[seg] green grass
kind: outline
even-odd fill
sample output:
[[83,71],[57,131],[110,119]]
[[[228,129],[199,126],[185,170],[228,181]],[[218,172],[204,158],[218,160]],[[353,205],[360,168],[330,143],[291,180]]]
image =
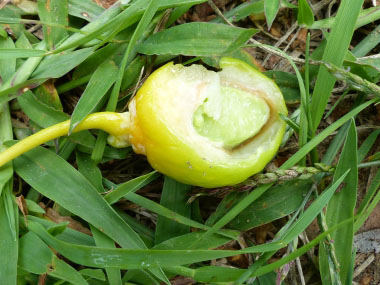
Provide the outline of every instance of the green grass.
[[[379,100],[380,61],[376,58],[359,58],[373,53],[380,40],[378,26],[369,24],[366,29],[372,31],[361,40],[357,36],[358,28],[380,19],[379,8],[362,9],[363,1],[342,0],[337,7],[336,16],[316,21],[308,0],[299,1],[299,8],[285,1],[269,0],[240,3],[209,22],[177,23],[177,19],[205,0],[147,0],[121,1],[107,10],[88,0],[39,0],[32,15],[13,5],[6,5],[0,12],[0,151],[33,132],[72,118],[70,132],[89,114],[104,110],[121,112],[147,75],[167,61],[203,63],[217,69],[220,57],[227,55],[239,58],[252,65],[252,57],[243,50],[248,47],[280,54],[290,65],[293,71],[275,70],[265,72],[280,86],[291,112],[286,120],[288,126],[282,146],[297,145],[285,158],[279,169],[264,176],[256,176],[235,187],[207,190],[201,190],[178,182],[155,171],[129,148],[114,149],[106,144],[107,133],[84,131],[56,140],[29,152],[0,168],[0,284],[38,284],[40,277],[46,274],[46,284],[168,284],[177,275],[189,277],[198,282],[233,282],[240,285],[257,276],[255,284],[274,283],[284,266],[313,249],[319,248],[319,272],[323,284],[342,284],[351,282],[355,256],[353,238],[380,201],[380,170],[376,173],[360,203],[358,199],[359,173],[363,167],[377,167],[380,163],[380,155],[372,152],[380,131],[373,130],[363,139],[358,138],[356,117],[363,112],[375,112],[373,107]],[[274,25],[284,11],[298,20],[298,25],[312,31],[321,29],[325,41],[306,38],[305,63],[300,63],[283,51],[269,45],[261,28],[248,21],[238,22],[250,15],[267,16],[261,24]],[[249,240],[246,247],[226,250],[223,246],[241,241],[247,231],[272,221],[277,225],[274,240],[261,245]],[[246,268],[211,265],[209,261],[240,254],[251,255],[255,261]],[[347,104],[343,97],[330,108],[328,104],[336,82],[347,82],[344,95],[351,94],[355,102]],[[319,223],[321,234],[305,245],[301,245],[298,238],[316,217]],[[47,208],[70,221],[79,222],[81,231],[72,229],[68,222],[49,221],[44,214]],[[285,247],[289,253],[276,262],[268,263],[269,259]],[[28,28],[41,24],[42,41]],[[23,200],[28,210],[25,217],[18,209]],[[333,116],[342,105],[347,111],[342,116]],[[261,43],[248,44],[251,37],[265,40]],[[289,177],[287,171],[301,172]],[[327,126],[325,118],[333,120]],[[322,163],[331,166],[325,170]]]

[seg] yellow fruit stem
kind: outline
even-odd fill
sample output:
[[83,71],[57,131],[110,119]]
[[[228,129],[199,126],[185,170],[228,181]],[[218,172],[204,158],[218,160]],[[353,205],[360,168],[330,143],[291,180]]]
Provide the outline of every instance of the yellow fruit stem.
[[[113,138],[114,143],[116,147],[123,147],[128,145],[127,136],[130,130],[129,127],[129,113],[99,112],[101,113],[95,113],[88,116],[80,123],[76,126],[72,133],[75,133],[83,130],[92,129],[100,129],[109,133]],[[70,119],[61,123],[52,126],[42,130],[22,140],[0,153],[0,167],[28,151],[44,143],[62,136],[68,135],[70,124]],[[125,143],[120,143],[122,139]]]

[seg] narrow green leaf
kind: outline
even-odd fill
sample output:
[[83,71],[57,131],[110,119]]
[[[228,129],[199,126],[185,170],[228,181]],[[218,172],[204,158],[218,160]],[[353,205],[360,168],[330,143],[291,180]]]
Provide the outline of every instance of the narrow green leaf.
[[42,127],[45,128],[69,119],[69,115],[50,107],[42,102],[34,95],[32,91],[26,91],[23,95],[18,97],[18,101],[23,111],[28,117]]
[[353,284],[354,273],[355,267],[356,253],[356,249],[354,249],[351,255],[350,266],[346,281],[346,285],[350,285]]
[[[253,1],[245,2],[227,11],[224,15],[230,22],[237,22],[251,15],[258,15],[263,13],[264,11],[264,0],[261,0],[257,1]],[[225,21],[220,17],[216,18],[211,20],[211,22],[222,23]]]
[[99,280],[104,281],[106,281],[106,279],[105,275],[101,269],[96,269],[84,268],[86,269],[79,270],[79,273],[84,276]]
[[52,256],[52,252],[49,249],[38,236],[31,232],[29,232],[23,236],[20,240],[20,257],[18,265],[25,270],[32,273],[37,274],[42,274],[46,272],[47,266],[51,260]]
[[380,130],[376,130],[372,132],[371,133],[364,141],[361,145],[358,151],[358,160],[357,158],[358,163],[361,163],[365,158],[368,153],[369,152],[376,141],[378,136],[380,135]]
[[[198,232],[193,232],[169,239],[161,243],[154,246],[153,249],[177,250],[184,249],[188,249],[189,244],[195,239],[199,239],[204,233],[202,230]],[[203,239],[203,242],[197,245],[199,246],[195,249],[211,249],[216,248],[232,240],[233,239],[220,235],[216,234],[211,236],[207,239]],[[238,233],[231,231],[231,234],[236,236],[237,239]]]
[[[12,163],[9,163],[0,168],[0,250],[1,254],[0,263],[0,277],[1,283],[13,285],[17,283],[17,268],[18,252],[19,248],[18,243],[18,211],[14,201],[14,197],[12,193],[13,183],[12,184],[13,170]],[[0,104],[0,152],[4,150],[3,142],[13,139],[11,117],[8,103]],[[16,67],[16,61],[13,59],[0,59],[0,78],[6,80],[10,78]],[[1,38],[0,41],[0,47],[9,48],[13,48],[14,44],[10,38],[5,39]]]
[[[379,19],[380,17],[380,9],[377,5],[377,7],[373,7],[361,10],[360,9],[359,15],[356,21],[355,28],[356,29],[375,21]],[[310,26],[308,26],[308,29],[329,29],[333,27],[336,21],[337,17],[331,17],[329,18],[324,19],[317,21],[316,21]]]
[[[300,206],[306,194],[309,190],[311,185],[309,181],[299,181],[295,180],[271,188],[267,191],[259,198],[251,204],[234,219],[228,224],[228,228],[244,231],[283,217],[297,210]],[[227,212],[230,209],[226,209]]]
[[268,29],[270,29],[275,18],[277,14],[280,7],[281,0],[265,0],[264,3],[264,8]]
[[71,133],[78,124],[88,115],[93,112],[99,103],[103,98],[116,79],[116,76],[119,70],[115,63],[111,60],[102,63],[96,70],[92,76],[84,92],[80,98],[75,108],[71,119],[69,133]]
[[43,50],[25,49],[20,48],[6,49],[2,49],[4,48],[0,49],[0,59],[5,59],[20,58],[39,57],[44,56],[46,53],[47,52]]
[[380,25],[375,28],[375,29],[356,45],[352,52],[356,57],[362,57],[366,55],[374,48],[380,43]]
[[151,36],[137,47],[137,51],[144,54],[168,54],[177,55],[179,54],[193,56],[209,56],[222,55],[234,51],[240,47],[257,31],[253,29],[243,29],[220,24],[195,22],[180,25],[162,31]]
[[73,284],[82,285],[88,284],[82,276],[72,267],[63,261],[57,258],[48,247],[47,245],[42,242],[40,238],[33,233],[29,232],[23,236],[20,240],[20,255],[19,266],[25,270],[32,273],[37,274],[42,274],[46,273],[54,277],[64,280]]
[[[103,16],[107,15],[107,21],[103,20],[101,25],[95,21],[92,22],[85,27],[92,27],[87,29],[91,31],[85,35],[78,35],[70,38],[60,45],[56,50],[52,51],[54,54],[58,54],[62,52],[70,49],[75,48],[92,40],[96,38],[106,32],[111,32],[123,25],[123,28],[126,28],[136,22],[141,14],[144,12],[145,8],[149,2],[146,0],[137,0],[130,6],[125,10],[120,13],[118,4],[106,10],[102,14]],[[97,29],[93,29],[94,26]]]
[[[3,104],[0,104],[0,151],[2,151],[6,148],[3,145],[4,142],[12,139],[13,135],[9,108],[7,103]],[[1,167],[0,168],[0,195],[10,179],[12,178],[13,174],[13,172],[12,163],[7,163],[7,164]],[[0,202],[1,204],[1,199]]]
[[367,107],[376,102],[379,99],[373,99],[366,102],[357,107],[336,121],[316,136],[311,140],[290,158],[281,166],[282,169],[286,169],[294,166],[297,162],[314,148],[321,142],[330,134],[340,127],[346,122],[359,113]]
[[105,9],[98,5],[93,1],[91,0],[68,0],[68,11],[70,15],[84,19],[90,22],[97,18],[104,10]]
[[119,243],[121,245],[125,247],[146,247],[138,236],[116,213],[106,202],[95,189],[83,176],[64,160],[52,152],[43,148],[39,147],[14,160],[16,172],[30,185],[45,196],[56,202],[67,210],[92,224]]
[[[357,196],[358,173],[357,162],[357,137],[356,128],[353,120],[351,120],[351,124],[339,162],[334,175],[334,181],[344,173],[350,169],[350,172],[345,179],[345,184],[339,192],[334,195],[327,206],[326,217],[326,222],[329,228],[349,218],[353,219]],[[353,229],[354,223],[352,222],[339,229],[330,235],[334,242],[337,259],[340,265],[340,278],[344,284],[350,267],[354,231]],[[320,256],[319,260],[322,280],[327,284],[331,283],[326,253],[323,246],[320,246]]]
[[47,56],[41,63],[33,73],[32,76],[33,79],[50,78],[58,78],[64,75],[74,68],[79,64],[85,60],[89,55],[93,53],[94,48],[84,48],[72,52],[68,52],[61,54]]
[[[238,191],[234,191],[230,193],[225,197],[223,199],[218,205],[216,210],[210,215],[206,221],[205,225],[210,226],[214,224],[225,215],[228,211],[242,200],[249,194],[248,192],[242,193]],[[198,207],[199,213],[197,213],[201,216],[199,204],[199,200],[195,200],[193,203],[198,201]],[[243,210],[242,214],[245,211]],[[201,221],[203,220],[202,218]]]
[[[54,201],[72,213],[79,216],[97,228],[123,247],[130,248],[146,248],[146,246],[139,236],[132,229],[115,211],[86,179],[68,163],[60,157],[48,150],[41,147],[37,147],[14,160],[15,169],[19,176],[23,178],[28,184],[45,196]],[[154,274],[164,280],[165,277],[160,269],[153,269]]]
[[[14,98],[14,96],[8,96],[12,92],[23,89],[24,87],[28,87],[29,83],[24,83],[30,76],[39,64],[42,59],[41,57],[36,57],[27,59],[22,66],[18,68],[17,72],[15,72],[13,76],[3,83],[0,89],[0,104]],[[117,5],[106,10],[96,19],[81,29],[82,32],[90,33],[97,30],[101,26],[106,22],[113,18],[120,12],[120,8]],[[75,33],[65,40],[63,44],[67,44],[82,38],[83,34]],[[44,41],[42,41],[34,48],[42,50],[46,49],[46,45]],[[13,90],[14,86],[18,87]],[[48,66],[45,67],[49,70]],[[0,11],[4,11],[4,9],[0,10]],[[45,80],[43,78],[42,82]]]
[[273,183],[264,185],[258,187],[242,200],[217,222],[210,228],[207,231],[200,239],[194,241],[192,245],[192,247],[196,247],[198,243],[199,243],[204,239],[220,230],[220,229],[231,221],[241,212],[273,186]]
[[54,84],[52,80],[51,80],[42,84],[34,90],[34,92],[37,98],[42,102],[56,110],[61,111],[63,111],[63,107],[59,96]]
[[125,197],[128,193],[137,191],[161,175],[158,172],[154,171],[150,173],[145,175],[140,176],[117,186],[114,190],[109,193],[104,197],[107,202],[111,204],[113,204],[117,202],[120,198]]
[[[1,88],[0,86],[0,104],[6,103],[7,102],[13,99],[38,86],[47,80],[48,79],[30,79],[32,80],[27,80],[20,83],[14,84],[13,83],[12,87],[6,88]],[[9,82],[9,79],[8,81],[5,82]]]
[[166,23],[165,27],[167,28],[177,21],[179,18],[187,12],[188,12],[192,5],[187,5],[183,6],[174,8],[170,15],[168,20]]
[[[187,203],[188,197],[187,195],[189,190],[191,189],[191,186],[180,183],[166,176],[165,177],[164,186],[162,191],[160,203],[163,206],[185,217],[190,218],[191,210],[191,205]],[[159,216],[157,222],[155,236],[155,245],[175,237],[183,235],[190,232],[190,227],[176,222],[172,220],[166,218],[162,216]]]
[[[167,267],[166,270],[174,274],[182,275],[190,277],[195,280],[199,282],[205,283],[220,282],[233,282],[235,281],[248,270],[243,269],[231,268],[219,266],[205,266],[195,269],[191,269],[183,266]],[[351,219],[341,223],[316,237],[316,238],[300,248],[286,256],[275,262],[261,267],[253,274],[248,277],[253,277],[262,275],[273,271],[287,264],[298,257],[304,254],[310,250],[315,246],[324,238],[329,234],[338,228],[343,226],[347,223],[352,221]]]
[[[57,238],[61,240],[69,243],[76,244],[91,246],[95,246],[94,238],[90,236],[81,232],[74,230],[68,227],[66,227],[63,232],[55,236]],[[28,215],[27,218],[28,221],[32,221],[38,223],[44,227],[46,229],[52,228],[53,227],[57,225],[56,223],[48,220],[47,219],[39,218],[35,216]]]
[[137,83],[139,77],[142,69],[144,66],[146,62],[146,58],[142,56],[137,56],[128,66],[125,70],[123,76],[122,83],[120,89],[122,91],[123,91]]
[[[152,211],[153,212],[158,214],[162,216],[175,221],[184,225],[205,230],[209,230],[209,227],[194,221],[175,212],[151,200],[139,195],[132,192],[129,192],[126,196],[125,198],[136,204]],[[218,232],[219,234],[223,234],[223,232]]]
[[93,53],[84,61],[76,67],[73,73],[73,79],[78,80],[89,75],[93,76],[93,74],[100,65],[107,60],[110,60],[110,57],[114,57],[118,53],[125,50],[125,45],[123,44],[110,43],[103,47],[98,49]]
[[[325,49],[322,60],[325,62],[334,64],[340,67],[343,62],[344,58],[349,46],[355,27],[355,23],[357,19],[364,0],[353,1],[343,0],[339,7],[335,23],[329,36],[326,48]],[[327,102],[336,80],[327,70],[325,66],[321,66],[319,71],[314,89],[310,110],[313,122],[312,123],[314,129],[312,131],[316,130],[324,113]]]
[[43,214],[45,214],[45,210],[41,207],[35,202],[33,200],[25,199],[26,204],[28,209],[28,212],[38,213]]
[[[4,60],[0,60],[0,76],[3,82],[7,81],[13,74],[15,70],[16,66],[16,59],[14,58],[7,58]],[[0,38],[0,49],[14,49],[15,47],[14,43],[10,37],[6,37],[8,38]]]
[[[38,13],[40,20],[47,22],[68,26],[68,0],[38,0]],[[44,40],[46,41],[49,48],[51,50],[55,49],[56,45],[69,34],[67,32],[65,29],[61,28],[44,25],[43,28]]]
[[93,161],[89,155],[80,152],[76,152],[76,160],[78,165],[78,169],[81,174],[94,186],[99,193],[103,193],[105,191],[103,186],[102,183],[102,175],[100,170],[97,166],[95,162]]
[[298,13],[297,18],[299,26],[300,25],[305,25],[309,26],[313,24],[314,20],[314,15],[312,10],[307,1],[308,0],[299,0],[298,7]]
[[[310,224],[324,208],[331,198],[336,190],[341,184],[347,175],[349,170],[342,175],[339,179],[321,194],[305,211],[300,215],[298,219],[293,222],[289,227],[283,227],[279,232],[275,240],[280,240],[285,243],[288,244],[298,237],[299,234],[307,228]],[[263,264],[276,252],[274,251],[268,252],[263,255],[249,268],[240,276],[236,283],[237,284],[242,284],[252,275],[257,273],[261,269]]]
[[178,7],[183,6],[194,5],[202,3],[208,1],[206,0],[161,0],[160,3],[159,9],[166,9]]
[[60,241],[51,235],[40,225],[31,221],[28,228],[35,233],[45,242],[66,257],[76,263],[97,268],[111,267],[115,267],[123,269],[132,269],[153,268],[159,266],[165,267],[204,261],[247,253],[253,253],[264,252],[281,248],[286,245],[280,242],[276,242],[250,247],[240,250],[176,250],[136,249],[118,249],[94,247],[75,245]]
[[[94,237],[96,244],[96,246],[100,247],[109,248],[116,248],[116,246],[114,242],[107,236],[95,228],[95,227],[91,226],[91,231]],[[109,284],[116,285],[120,285],[122,284],[121,277],[121,273],[119,269],[115,268],[106,268],[107,277],[108,277]]]
[[6,203],[6,199],[4,196],[5,192],[11,193],[11,188],[9,183],[2,188],[3,192],[0,196],[0,229],[1,227],[0,236],[0,250],[1,254],[0,263],[0,279],[2,283],[11,285],[16,284],[17,278],[17,268],[18,252],[19,250],[17,233],[18,231],[18,223],[14,222],[13,224],[10,224],[9,215],[13,215],[13,220],[18,221],[18,214],[17,209],[15,206],[11,214],[7,208]]

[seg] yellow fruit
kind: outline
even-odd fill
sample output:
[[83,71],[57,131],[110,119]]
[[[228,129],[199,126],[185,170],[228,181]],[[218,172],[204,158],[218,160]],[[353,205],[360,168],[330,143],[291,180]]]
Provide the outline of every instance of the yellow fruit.
[[[237,184],[254,174],[262,170],[277,152],[285,130],[285,124],[280,118],[279,113],[287,116],[287,110],[282,94],[273,81],[240,60],[229,58],[222,58],[220,64],[222,70],[218,72],[210,71],[199,64],[186,67],[169,63],[152,73],[129,104],[129,112],[121,114],[103,112],[90,115],[77,126],[74,132],[90,128],[103,129],[111,134],[108,141],[113,147],[124,147],[131,144],[135,152],[146,155],[153,168],[183,183],[206,187],[216,187]],[[54,138],[67,134],[70,122],[67,121],[46,129],[27,138],[0,154],[0,166],[36,146]]]
[[[218,72],[209,71],[199,64],[187,67],[170,63],[155,71],[147,80],[129,105],[131,124],[129,140],[137,153],[145,154],[152,166],[159,171],[184,183],[206,187],[215,187],[235,184],[243,181],[248,177],[262,170],[273,157],[277,151],[282,139],[285,128],[285,124],[277,113],[288,114],[282,94],[273,81],[243,62],[232,58],[223,58],[220,63],[222,71]],[[206,136],[207,129],[200,133],[197,129],[194,117],[201,105],[206,111],[206,116],[217,121],[208,125],[211,131],[218,127],[217,135]],[[244,100],[230,100],[234,105],[223,108],[223,93],[244,96]],[[229,119],[234,120],[234,124],[226,130],[216,122],[224,120],[227,125]],[[253,98],[251,102],[246,98],[247,94]],[[245,138],[244,133],[251,134]],[[257,102],[257,106],[251,104]]]

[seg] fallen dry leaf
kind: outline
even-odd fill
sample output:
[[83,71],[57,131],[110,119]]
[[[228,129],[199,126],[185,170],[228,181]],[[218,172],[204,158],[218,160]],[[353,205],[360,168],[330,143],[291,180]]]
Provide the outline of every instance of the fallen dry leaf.
[[19,195],[21,196],[16,197],[16,203],[22,214],[24,218],[25,225],[27,225],[27,220],[26,216],[28,215],[28,210],[27,205],[25,199],[23,195]]
[[52,208],[48,208],[47,207],[45,216],[55,223],[69,222],[68,227],[75,230],[83,233],[88,235],[92,235],[91,231],[87,228],[85,227],[79,222],[75,220],[68,216],[62,216]]

